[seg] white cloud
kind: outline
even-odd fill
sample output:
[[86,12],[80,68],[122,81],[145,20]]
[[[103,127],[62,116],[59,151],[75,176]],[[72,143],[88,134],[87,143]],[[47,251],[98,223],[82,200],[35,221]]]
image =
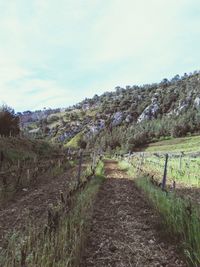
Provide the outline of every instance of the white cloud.
[[[0,91],[2,98],[3,102],[7,103],[8,105],[16,107],[17,110],[21,110],[28,109],[32,110],[36,109],[40,109],[44,107],[55,107],[66,106],[70,104],[70,101],[75,101],[75,96],[74,98],[73,90],[64,88],[58,85],[56,81],[52,80],[27,79],[23,79],[16,82],[15,80],[14,84],[9,84],[5,85],[5,89],[3,91]],[[28,106],[26,105],[28,101]]]

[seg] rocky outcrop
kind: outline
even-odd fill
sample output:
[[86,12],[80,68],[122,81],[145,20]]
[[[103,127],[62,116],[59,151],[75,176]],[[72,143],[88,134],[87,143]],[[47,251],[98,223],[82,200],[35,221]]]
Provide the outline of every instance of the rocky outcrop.
[[197,96],[194,101],[194,106],[198,109],[200,109],[200,96]]
[[139,117],[137,121],[139,123],[145,120],[150,120],[156,118],[157,115],[159,111],[159,107],[158,98],[159,95],[156,93],[151,100],[151,105],[147,106],[140,116]]
[[158,113],[159,109],[159,105],[157,103],[153,103],[155,104],[152,104],[145,108],[145,109],[139,117],[137,122],[139,123],[145,120],[150,120],[155,118]]
[[187,110],[187,109],[190,104],[191,100],[190,96],[189,98],[187,98],[183,100],[180,101],[179,104],[178,108],[175,110],[175,114],[178,115],[183,112]]
[[112,126],[117,126],[121,124],[123,120],[123,113],[121,112],[115,112],[117,113],[113,114],[112,119]]

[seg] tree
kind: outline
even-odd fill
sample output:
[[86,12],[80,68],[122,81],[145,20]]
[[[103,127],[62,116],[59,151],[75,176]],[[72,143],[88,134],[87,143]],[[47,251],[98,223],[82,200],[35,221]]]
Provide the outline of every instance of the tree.
[[5,105],[3,105],[0,109],[0,134],[6,136],[10,136],[10,135],[14,136],[18,135],[20,131],[19,122],[20,122],[19,117],[15,114],[14,109]]
[[171,80],[171,82],[176,82],[180,80],[180,76],[178,74],[174,76]]
[[81,139],[80,139],[78,143],[79,147],[82,149],[86,149],[87,143],[85,140]]

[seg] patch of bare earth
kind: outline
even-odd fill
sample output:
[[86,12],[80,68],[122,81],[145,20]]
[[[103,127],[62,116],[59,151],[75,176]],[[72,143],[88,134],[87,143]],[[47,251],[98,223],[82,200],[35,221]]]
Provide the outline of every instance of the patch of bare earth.
[[187,266],[176,252],[176,247],[168,242],[165,242],[158,229],[158,222],[160,219],[147,202],[139,189],[135,186],[134,182],[129,179],[125,173],[117,168],[117,162],[111,161],[107,161],[105,164],[107,178],[101,187],[96,199],[93,216],[84,255],[80,267],[124,267],[139,266],[143,267],[148,266],[166,266],[170,267]]
[[[49,178],[44,175],[42,182],[38,183],[34,187],[26,188],[26,191],[21,191],[12,199],[0,206],[0,245],[4,244],[6,240],[5,238],[8,233],[12,233],[19,230],[24,230],[27,224],[31,223],[37,227],[43,227],[47,221],[47,214],[48,208],[52,205],[56,205],[60,199],[60,192],[62,192],[65,199],[69,191],[70,186],[69,185],[72,180],[76,179],[77,172],[77,168],[73,168],[68,170],[64,173],[55,177]],[[83,170],[87,167],[83,166]]]

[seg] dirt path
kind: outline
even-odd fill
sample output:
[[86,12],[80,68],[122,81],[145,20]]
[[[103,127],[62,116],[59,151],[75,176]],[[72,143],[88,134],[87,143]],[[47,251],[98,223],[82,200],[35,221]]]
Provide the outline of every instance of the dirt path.
[[167,266],[171,267],[186,266],[177,254],[174,246],[162,240],[158,227],[159,218],[144,199],[142,193],[138,190],[133,181],[129,180],[126,174],[117,168],[117,163],[113,161],[107,161],[105,164],[107,178],[101,187],[96,200],[91,228],[86,246],[85,253],[81,267],[122,267],[141,266],[139,267]]

